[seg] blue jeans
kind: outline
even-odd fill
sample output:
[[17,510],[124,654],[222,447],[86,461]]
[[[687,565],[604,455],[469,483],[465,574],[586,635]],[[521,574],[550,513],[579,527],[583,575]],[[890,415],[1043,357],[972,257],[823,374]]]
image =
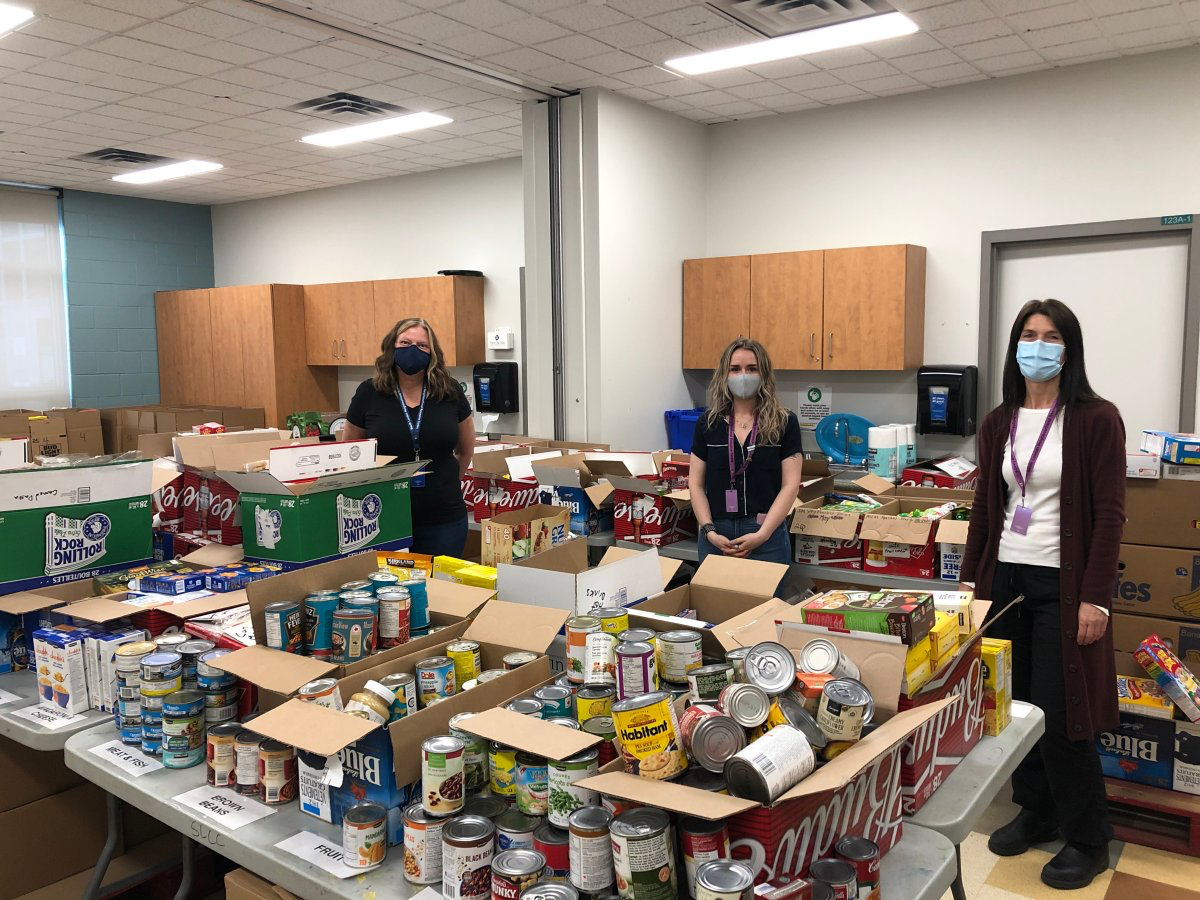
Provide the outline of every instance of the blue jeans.
[[[758,560],[781,563],[786,565],[792,563],[792,546],[785,522],[762,544],[753,551],[748,558]],[[730,540],[759,531],[759,527],[756,517],[741,517],[737,518],[714,518],[713,522],[718,533]],[[701,535],[698,538],[698,559],[701,563],[710,554],[720,553],[705,536]]]
[[436,556],[441,555],[461,557],[465,548],[468,528],[466,515],[460,519],[450,523],[434,525],[420,525],[414,522],[413,552]]

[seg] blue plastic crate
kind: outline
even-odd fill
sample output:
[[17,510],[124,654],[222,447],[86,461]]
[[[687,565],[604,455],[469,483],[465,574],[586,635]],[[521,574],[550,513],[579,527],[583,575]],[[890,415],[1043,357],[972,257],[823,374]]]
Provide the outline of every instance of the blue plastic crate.
[[679,449],[690,453],[696,422],[706,413],[706,408],[695,408],[693,409],[666,410],[665,415],[666,427],[668,439],[668,449]]

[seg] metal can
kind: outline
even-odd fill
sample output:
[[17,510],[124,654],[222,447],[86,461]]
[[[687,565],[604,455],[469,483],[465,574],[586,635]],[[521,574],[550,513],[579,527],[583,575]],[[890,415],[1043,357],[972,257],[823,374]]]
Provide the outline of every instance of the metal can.
[[674,900],[678,895],[678,881],[673,843],[670,833],[670,816],[661,809],[646,807],[626,811],[615,817],[610,828],[614,866],[618,884],[627,886],[619,892],[627,900]]
[[331,661],[340,664],[349,664],[357,662],[371,655],[375,649],[375,615],[372,611],[363,609],[338,609],[333,616]]
[[619,608],[606,608],[595,611],[595,617],[600,621],[601,631],[617,636],[629,629],[629,617],[627,609]]
[[498,821],[511,807],[501,798],[488,794],[484,794],[468,798],[464,804],[463,814],[483,816],[490,819],[494,822]]
[[182,655],[173,651],[159,651],[145,655],[141,661],[141,678],[143,685],[148,682],[158,683],[172,681],[182,677]]
[[359,802],[345,810],[342,817],[342,843],[344,864],[363,871],[375,868],[385,860],[387,845],[387,810],[378,803]]
[[575,695],[570,690],[552,685],[546,685],[534,691],[533,698],[538,700],[542,705],[541,715],[543,719],[569,718],[575,715]]
[[117,647],[114,657],[114,667],[119,672],[133,672],[140,673],[140,662],[142,658],[156,650],[158,646],[152,641],[137,641]]
[[659,677],[654,646],[646,642],[626,642],[618,644],[615,650],[617,695],[620,700],[659,690]]
[[319,658],[332,656],[333,619],[340,602],[336,593],[326,592],[314,592],[303,601],[304,642],[306,654]]
[[505,707],[508,710],[523,715],[541,717],[543,708],[540,700],[531,697],[529,698],[519,698],[508,703]]
[[488,746],[487,740],[462,728],[464,722],[472,717],[474,713],[466,712],[451,717],[448,723],[450,735],[462,741],[464,748],[464,789],[468,795],[476,794],[488,787],[489,775]]
[[188,768],[199,765],[205,759],[205,751],[203,747],[190,747],[186,737],[164,735],[161,739],[161,759],[164,767],[176,769]]
[[202,715],[163,717],[161,726],[164,739],[170,738],[171,749],[192,750],[197,751],[195,762],[198,763],[203,757],[204,745],[205,723]]
[[599,751],[594,747],[562,760],[548,760],[548,822],[560,828],[568,828],[570,818],[575,811],[584,807],[597,806],[600,802],[598,793],[579,786],[575,783],[598,773]]
[[350,592],[360,592],[365,591],[369,592],[372,585],[370,581],[363,579],[356,579],[342,584],[339,589],[339,593]]
[[219,676],[230,677],[219,665],[222,657],[233,651],[226,648],[219,648],[200,655],[197,661],[197,675],[213,677]]
[[611,716],[611,708],[616,696],[616,691],[614,687],[606,685],[594,685],[588,684],[578,688],[575,697],[575,707],[577,719],[581,725],[598,716]]
[[304,634],[302,606],[296,601],[278,601],[268,604],[264,609],[266,643],[268,647],[290,653],[302,653]]
[[180,718],[201,717],[205,704],[205,697],[197,691],[181,691],[164,696],[162,707],[163,717]]
[[[573,886],[544,879],[522,893],[521,900],[579,900],[579,893]],[[600,900],[608,900],[603,894]]]
[[726,858],[705,862],[696,869],[692,895],[696,900],[751,900],[754,895],[754,874],[747,864]]
[[852,865],[855,869],[857,888],[857,900],[879,900],[880,888],[880,872],[881,856],[878,844],[864,837],[849,836],[841,839],[834,848],[838,857]]
[[504,670],[512,670],[528,663],[537,660],[538,654],[528,651],[515,651],[502,656],[502,663]]
[[448,900],[488,900],[491,895],[491,868],[494,852],[495,827],[489,819],[478,816],[459,815],[449,820],[442,829],[442,896]]
[[612,813],[596,804],[589,804],[571,812],[568,825],[569,841],[568,845],[570,878],[571,884],[582,891],[593,893],[610,888],[614,882],[612,843],[610,835],[610,828],[613,818]]
[[565,671],[557,677],[553,683],[557,686],[564,687],[574,692],[578,686],[570,680],[568,675]]
[[680,743],[677,722],[671,696],[668,692],[661,691],[613,703],[612,712],[618,741],[626,770],[630,774],[661,780],[673,779],[687,769],[687,760]]
[[235,787],[239,794],[257,797],[260,793],[260,750],[265,738],[248,730],[242,730],[235,736]]
[[383,590],[393,588],[399,584],[399,577],[394,573],[388,570],[382,569],[367,576],[367,580],[372,591],[377,594]]
[[498,850],[519,849],[533,849],[534,843],[534,831],[539,824],[540,819],[529,816],[515,809],[509,809],[496,820],[497,831],[496,844]]
[[730,717],[709,706],[697,704],[689,707],[680,718],[680,733],[684,749],[699,766],[711,772],[724,772],[724,763],[746,745],[745,730]]
[[812,748],[799,730],[783,724],[749,744],[725,763],[725,777],[731,795],[753,800],[768,805],[812,772],[815,767],[816,761]]
[[588,634],[600,632],[601,628],[599,619],[593,616],[575,616],[567,619],[565,625],[566,651],[566,674],[573,683],[584,683],[587,670],[585,662],[586,644]]
[[544,821],[535,828],[533,838],[533,848],[544,856],[547,864],[545,877],[566,881],[570,873],[569,850],[569,833]]
[[661,680],[678,684],[686,684],[688,672],[701,666],[703,660],[701,634],[691,630],[675,630],[659,633],[656,648],[658,673]]
[[172,651],[177,652],[177,647],[190,639],[187,634],[178,632],[171,632],[162,634],[152,639],[159,650]]
[[221,787],[235,787],[236,758],[235,747],[236,737],[243,727],[235,723],[215,725],[209,728],[207,734],[206,769],[206,779],[208,784]]
[[548,768],[546,758],[527,752],[518,752],[516,757],[517,773],[515,802],[518,810],[530,816],[545,816],[548,811]]
[[181,675],[170,679],[152,681],[143,679],[140,688],[140,692],[143,699],[143,706],[147,706],[144,702],[146,698],[157,698],[159,702],[155,708],[161,708],[161,699],[170,694],[182,690],[183,681]]
[[456,678],[454,662],[449,657],[442,656],[428,658],[417,662],[415,666],[418,699],[421,706],[427,706],[432,699],[452,697],[456,692]]
[[296,696],[303,701],[312,702],[339,712],[343,710],[343,705],[336,678],[327,677],[311,681],[301,687]]
[[415,676],[408,673],[394,673],[380,678],[380,683],[394,692],[394,700],[391,707],[390,722],[402,719],[416,712],[418,708],[417,683]]
[[130,699],[118,698],[116,702],[116,715],[129,718],[138,718],[141,713],[140,691],[136,699]]
[[174,649],[182,655],[185,671],[190,668],[194,674],[199,657],[203,654],[215,649],[215,645],[212,641],[201,639],[190,639],[181,643]]
[[408,590],[411,599],[410,606],[410,626],[413,632],[430,628],[426,582],[424,572],[415,572],[414,577],[400,582],[399,586]]
[[827,682],[824,688],[817,715],[817,722],[825,736],[832,741],[857,741],[861,736],[863,725],[870,721],[874,708],[873,699],[867,688],[858,680],[842,678]]
[[718,709],[728,715],[739,725],[745,728],[754,728],[764,723],[769,713],[770,700],[762,689],[750,684],[738,682],[727,686],[721,692],[718,699]]
[[203,691],[222,691],[234,688],[238,684],[238,679],[236,675],[226,673],[222,673],[215,675],[206,675],[198,672],[196,679],[197,688]]
[[617,635],[618,643],[649,643],[652,647],[656,644],[657,632],[651,628],[641,627],[633,627],[622,632]]
[[430,816],[419,803],[413,803],[404,810],[404,877],[409,883],[422,885],[440,884],[442,876],[442,829],[448,820]]
[[[240,698],[241,690],[235,686],[231,688],[223,690],[207,690],[202,693],[202,703],[203,707],[222,707],[237,703]],[[182,691],[179,693],[192,693],[187,691]],[[200,694],[200,690],[194,692]]]
[[860,670],[853,660],[843,654],[836,645],[824,638],[814,638],[806,643],[801,649],[797,663],[797,670],[802,672],[833,675],[837,678],[860,678]]
[[557,726],[566,727],[575,730],[582,730],[580,724],[576,719],[559,717],[557,718],[546,720],[549,723]]
[[725,657],[726,661],[734,668],[734,682],[746,682],[745,659],[750,649],[745,647],[740,647],[726,652]]
[[728,794],[727,786],[724,779],[723,772],[719,773],[712,772],[700,766],[691,766],[684,774],[679,783],[690,787],[715,793]]
[[718,664],[703,665],[688,672],[687,679],[692,699],[698,702],[709,701],[715,701],[723,688],[734,682],[733,667],[728,663],[716,663]]
[[489,746],[489,772],[490,788],[493,794],[506,798],[511,802],[515,801],[517,768],[516,759],[516,750],[493,741]]
[[223,723],[232,722],[238,716],[238,705],[235,703],[227,706],[219,707],[206,707],[204,715],[206,724],[211,727],[213,725]]
[[594,716],[582,725],[582,731],[601,737],[604,741],[597,746],[599,754],[599,763],[602,767],[617,757],[616,731],[613,717],[609,716]]
[[378,645],[380,649],[387,649],[408,643],[410,639],[410,597],[407,590],[397,587],[387,587],[379,590],[377,594],[378,606]]
[[531,849],[510,849],[496,854],[492,860],[491,900],[518,900],[525,891],[536,883],[541,877],[546,865],[546,860],[540,853]]
[[448,644],[446,648],[446,656],[452,660],[454,665],[456,684],[462,684],[469,680],[477,678],[481,670],[480,646],[478,642],[470,640],[460,640]]
[[760,688],[769,696],[776,696],[783,693],[793,685],[796,673],[796,665],[795,658],[789,650],[779,643],[767,641],[758,643],[751,647],[745,657],[745,677],[747,682]]
[[140,742],[142,753],[149,756],[160,756],[162,751],[161,740],[161,736],[155,737],[147,734],[143,731]]
[[480,672],[478,677],[475,679],[477,683],[482,684],[495,679],[503,675],[506,670],[502,669],[488,669]]
[[855,900],[858,894],[858,887],[856,875],[856,867],[851,863],[841,859],[833,858],[825,858],[811,863],[808,875],[811,880],[822,882],[832,888],[834,900]]
[[465,749],[463,741],[453,736],[436,736],[426,740],[422,745],[422,777],[421,800],[424,810],[433,815],[449,815],[459,811],[463,804]]
[[693,816],[684,816],[679,818],[677,826],[689,895],[695,898],[697,894],[697,870],[705,864],[730,857],[730,842],[728,830],[724,822],[708,820]]
[[265,740],[260,744],[259,761],[259,801],[269,805],[281,805],[296,799],[298,790],[297,766],[294,747],[276,740]]

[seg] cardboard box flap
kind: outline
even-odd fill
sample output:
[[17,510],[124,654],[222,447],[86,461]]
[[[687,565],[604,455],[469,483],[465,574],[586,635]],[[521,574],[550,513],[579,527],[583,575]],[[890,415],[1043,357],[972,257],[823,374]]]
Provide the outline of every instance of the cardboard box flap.
[[472,716],[460,724],[463,730],[499,743],[554,760],[563,760],[582,752],[600,743],[602,739],[589,733],[555,726],[547,721],[513,712],[502,708],[493,708]]
[[467,618],[496,596],[496,592],[490,589],[444,581],[440,579],[426,579],[426,587],[429,611],[435,613],[440,613],[458,618]]
[[[184,465],[199,469],[212,469],[216,467],[215,453],[220,451],[228,463],[224,468],[239,469],[246,462],[267,459],[266,449],[285,443],[292,443],[289,432],[276,429],[263,429],[214,435],[188,434],[171,434],[173,450],[169,455]],[[233,450],[240,445],[251,445],[255,448],[241,451]],[[297,439],[294,443],[309,443],[316,439]],[[139,436],[139,450],[142,440]]]
[[49,597],[34,591],[22,591],[0,597],[0,613],[5,613],[13,615],[20,615],[42,609],[58,606],[67,601]]
[[245,724],[247,728],[257,733],[326,757],[335,755],[343,748],[360,739],[381,726],[367,720],[330,709],[315,703],[292,699],[274,709],[255,717]]
[[495,600],[490,600],[480,611],[463,636],[469,639],[501,645],[542,654],[550,647],[569,615],[567,611],[561,609]]
[[104,623],[127,617],[149,608],[157,609],[182,619],[186,619],[247,604],[249,599],[244,591],[233,591],[174,604],[170,595],[161,595],[161,601],[145,605],[137,605],[122,601],[128,594],[117,594],[93,597],[71,603],[67,613],[76,618],[97,623]]
[[633,476],[623,461],[617,460],[596,460],[588,459],[587,463],[589,470],[595,475],[606,479],[612,476],[627,477]]
[[[794,534],[812,535],[846,541],[856,539],[862,518],[858,513],[819,509],[811,509],[801,505],[794,513],[790,531]],[[809,502],[824,504],[819,500]]]
[[660,496],[659,483],[631,476],[610,475],[607,480],[615,490],[621,490],[637,494]]
[[938,524],[936,542],[938,543],[962,545],[966,543],[969,529],[969,521],[949,519],[943,519]]
[[174,450],[173,445],[174,433],[148,433],[137,435],[137,450],[145,456],[155,458],[167,458],[174,459]]
[[532,472],[540,484],[550,486],[583,487],[595,482],[595,476],[588,467],[584,455],[580,453],[571,453],[557,456],[538,455],[531,457]]
[[757,643],[777,640],[777,631],[776,620],[791,608],[784,600],[773,598],[764,603],[714,626],[713,631],[720,642],[727,650],[752,646]]
[[105,596],[100,596],[71,603],[69,609],[65,611],[73,617],[96,623],[103,623],[127,617],[140,611],[139,607],[122,602],[115,598],[127,596],[124,593]]
[[287,696],[291,695],[310,681],[323,677],[336,669],[336,665],[311,657],[285,652],[260,645],[252,645],[240,649],[221,657],[219,668],[263,688]]
[[156,493],[182,475],[181,470],[167,460],[157,459],[153,463],[151,474],[151,492]]
[[380,457],[375,468],[330,474],[310,481],[283,483],[267,472],[246,473],[218,469],[217,474],[240,492],[255,494],[280,495],[290,494],[296,496],[355,486],[388,482],[410,477],[418,473],[429,462],[425,460],[395,465],[386,465]]
[[624,606],[655,595],[662,591],[666,572],[660,563],[661,558],[656,548],[649,548],[643,551],[632,551],[629,557],[580,573],[576,580],[577,600],[592,600],[593,606]]
[[222,594],[218,593],[211,596],[181,603],[175,603],[165,609],[169,613],[183,619],[188,619],[239,606],[248,604],[248,596],[243,589]]
[[937,524],[937,520],[908,519],[874,513],[864,515],[860,532],[861,539],[920,545],[927,543],[933,528]]
[[854,480],[854,485],[860,488],[866,493],[870,495],[876,495],[889,493],[895,490],[895,485],[893,482],[871,473],[869,473]]
[[513,480],[532,480],[536,478],[533,467],[533,461],[551,459],[562,456],[562,450],[547,450],[522,456],[516,456],[508,457],[505,461],[508,473]]
[[693,589],[698,586],[711,589],[730,590],[766,599],[772,596],[789,569],[788,565],[758,560],[741,559],[712,554],[707,557],[699,567],[691,582]]
[[243,559],[243,549],[241,545],[228,546],[219,544],[209,544],[179,559],[181,561],[198,567],[209,568],[232,564]]
[[[606,549],[597,567],[612,564],[642,554],[645,550],[635,550],[630,548],[613,546]],[[661,590],[665,590],[667,586],[674,578],[683,562],[677,559],[660,556],[659,562],[662,573],[662,586]]]
[[760,805],[754,801],[662,781],[634,776],[624,772],[607,772],[583,779],[576,783],[581,787],[601,793],[639,802],[685,815],[693,815],[710,820],[724,819],[756,808]]
[[502,477],[509,474],[507,460],[512,457],[531,455],[533,451],[528,446],[482,451],[477,451],[472,457],[471,474],[483,477]]
[[593,461],[604,463],[618,462],[623,464],[628,475],[637,476],[641,475],[656,476],[658,472],[652,454],[644,452],[585,452],[585,457],[592,472],[598,473],[602,470],[592,465]]

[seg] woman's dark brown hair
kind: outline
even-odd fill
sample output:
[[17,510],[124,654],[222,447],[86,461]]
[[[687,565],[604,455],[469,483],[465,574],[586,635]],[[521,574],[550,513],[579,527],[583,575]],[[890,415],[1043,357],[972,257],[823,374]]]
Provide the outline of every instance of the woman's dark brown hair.
[[446,369],[442,349],[433,329],[425,319],[417,317],[410,317],[396,323],[381,341],[381,353],[375,362],[375,372],[372,381],[376,391],[394,396],[400,387],[394,358],[397,336],[413,327],[423,327],[427,333],[431,359],[425,373],[428,400],[438,402],[453,397],[459,388]]
[[1068,407],[1100,399],[1091,387],[1086,374],[1082,328],[1077,318],[1067,305],[1056,299],[1031,300],[1024,305],[1016,317],[1011,330],[1002,378],[1003,406],[1013,410],[1024,403],[1026,391],[1025,379],[1016,360],[1016,350],[1028,319],[1032,316],[1040,314],[1048,317],[1063,340],[1065,348],[1059,391],[1063,406]]

